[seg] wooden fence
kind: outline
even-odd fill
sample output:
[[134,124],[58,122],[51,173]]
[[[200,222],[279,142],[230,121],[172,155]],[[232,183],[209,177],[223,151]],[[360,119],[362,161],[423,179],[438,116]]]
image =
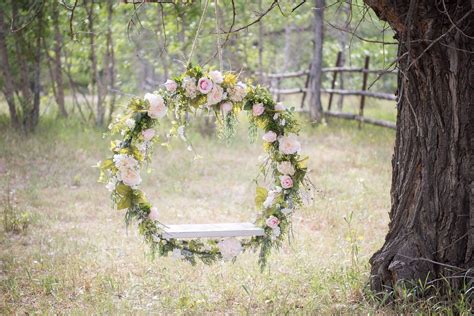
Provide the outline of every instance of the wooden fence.
[[[321,88],[321,92],[329,94],[329,99],[327,109],[324,113],[325,116],[336,117],[351,120],[355,120],[359,122],[359,127],[364,123],[395,129],[396,127],[395,123],[388,121],[365,117],[364,116],[365,101],[366,97],[387,100],[396,100],[396,96],[392,94],[380,92],[367,91],[368,74],[375,74],[379,77],[386,74],[397,74],[393,71],[369,69],[370,57],[366,56],[363,68],[345,67],[341,67],[341,53],[338,52],[335,67],[322,68],[322,72],[327,73],[333,73],[331,84],[331,88]],[[266,79],[276,81],[276,88],[271,88],[272,93],[275,95],[277,100],[280,101],[281,95],[302,94],[301,109],[303,109],[308,93],[310,93],[310,67],[306,70],[277,74],[262,74]],[[359,114],[331,111],[334,94],[339,95],[351,95],[360,96]],[[361,73],[363,77],[361,90],[348,90],[335,88],[338,74],[347,73]],[[306,76],[304,88],[280,89],[282,80],[290,78],[297,78]]]

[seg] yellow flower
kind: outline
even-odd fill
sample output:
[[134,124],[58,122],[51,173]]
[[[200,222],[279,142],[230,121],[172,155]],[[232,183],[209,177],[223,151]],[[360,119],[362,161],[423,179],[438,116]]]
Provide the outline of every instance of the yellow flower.
[[223,86],[224,85],[230,87],[236,85],[237,81],[237,77],[234,74],[230,73],[226,73],[224,76]]

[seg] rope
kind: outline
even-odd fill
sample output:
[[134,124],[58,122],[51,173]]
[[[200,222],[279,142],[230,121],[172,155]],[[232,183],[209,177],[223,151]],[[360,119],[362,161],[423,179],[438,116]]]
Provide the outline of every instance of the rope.
[[218,0],[215,0],[215,8],[216,26],[217,44],[217,50],[219,58],[220,68],[221,73],[223,70],[223,59],[221,45],[220,39],[219,24],[218,5]]
[[190,54],[188,58],[187,65],[185,66],[188,66],[189,65],[194,52],[195,47],[197,39],[199,35],[204,17],[207,11],[209,0],[206,0],[205,7],[200,19],[193,42]]

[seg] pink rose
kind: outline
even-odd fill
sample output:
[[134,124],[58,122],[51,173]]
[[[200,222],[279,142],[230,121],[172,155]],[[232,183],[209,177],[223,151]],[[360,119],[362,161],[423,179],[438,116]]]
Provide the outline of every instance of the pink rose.
[[231,110],[232,112],[233,106],[231,102],[225,102],[220,105],[220,107],[221,111],[225,114],[229,113]]
[[150,141],[155,135],[155,130],[151,128],[147,129],[142,131],[142,135],[145,141]]
[[274,132],[272,131],[268,131],[270,132],[265,133],[262,138],[265,141],[271,143],[275,141],[276,141],[277,138],[277,134]]
[[224,79],[222,73],[220,71],[214,70],[209,72],[209,78],[215,83],[220,84],[222,83]]
[[288,155],[298,153],[301,149],[301,145],[297,139],[297,138],[296,134],[291,133],[287,135],[289,136],[284,136],[279,139],[279,151],[283,153]]
[[265,109],[262,103],[257,103],[259,104],[254,104],[252,110],[253,115],[255,116],[259,116],[263,113]]
[[287,189],[292,188],[293,186],[293,181],[291,177],[287,175],[282,175],[284,176],[280,176],[280,181],[282,188]]
[[211,80],[207,78],[200,78],[198,82],[198,89],[201,93],[206,94],[207,94],[212,90],[213,86],[213,84]]
[[176,82],[170,79],[168,79],[164,84],[165,87],[167,91],[172,93],[175,92],[178,86]]
[[267,218],[266,223],[267,226],[273,229],[277,228],[280,222],[278,218],[274,216],[269,216],[271,217]]
[[207,96],[207,104],[209,105],[213,105],[219,103],[223,98],[223,94],[224,92],[222,87],[216,84],[216,85],[213,86],[212,90]]

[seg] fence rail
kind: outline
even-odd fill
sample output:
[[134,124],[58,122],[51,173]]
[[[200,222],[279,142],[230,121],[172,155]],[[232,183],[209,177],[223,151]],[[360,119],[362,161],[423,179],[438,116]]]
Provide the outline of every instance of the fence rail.
[[[365,56],[364,68],[350,67],[341,67],[341,52],[338,52],[335,67],[330,67],[322,68],[322,72],[326,73],[330,72],[334,74],[331,81],[331,88],[321,88],[320,92],[329,94],[329,100],[327,108],[323,115],[358,121],[360,128],[362,123],[366,123],[394,129],[396,125],[392,122],[365,117],[364,118],[365,98],[368,97],[386,100],[396,100],[396,95],[382,92],[373,92],[367,90],[368,74],[377,74],[379,77],[386,74],[396,74],[396,71],[392,70],[369,69],[370,56]],[[261,74],[263,78],[271,79],[274,83],[276,80],[276,87],[273,86],[270,90],[276,97],[279,102],[282,95],[302,94],[301,107],[303,109],[307,95],[312,90],[309,88],[311,75],[311,65],[307,70],[303,70],[285,73]],[[359,113],[357,114],[331,111],[332,102],[334,94],[339,95],[351,95],[360,96],[360,100]],[[361,90],[335,89],[338,74],[347,73],[361,73],[363,77]],[[284,89],[280,88],[282,80],[290,78],[306,77],[304,87]]]

